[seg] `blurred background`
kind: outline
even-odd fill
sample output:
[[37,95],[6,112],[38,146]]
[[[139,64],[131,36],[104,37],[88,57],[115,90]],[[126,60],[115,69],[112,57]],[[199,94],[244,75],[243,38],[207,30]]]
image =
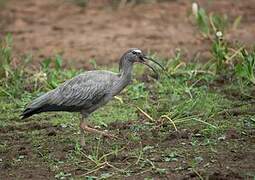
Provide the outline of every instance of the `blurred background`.
[[[97,64],[101,65],[105,65],[112,62],[116,62],[123,52],[132,47],[137,47],[143,49],[148,52],[154,52],[160,57],[167,57],[172,56],[177,48],[181,49],[182,53],[188,60],[198,56],[201,61],[205,61],[208,57],[208,40],[201,36],[192,16],[192,0],[186,0],[92,0],[28,0],[24,1],[16,0],[0,0],[0,37],[3,38],[7,33],[11,33],[15,42],[13,47],[14,53],[18,55],[33,54],[33,64],[39,62],[46,57],[58,54],[62,55],[65,63],[70,63],[77,67],[90,68],[89,59],[96,59]],[[209,13],[212,12],[217,13],[227,18],[227,21],[231,24],[226,33],[226,39],[232,41],[240,41],[249,45],[253,44],[255,39],[255,0],[222,0],[218,1],[214,0],[201,0],[197,3]],[[234,20],[239,20],[234,27],[233,26]]]

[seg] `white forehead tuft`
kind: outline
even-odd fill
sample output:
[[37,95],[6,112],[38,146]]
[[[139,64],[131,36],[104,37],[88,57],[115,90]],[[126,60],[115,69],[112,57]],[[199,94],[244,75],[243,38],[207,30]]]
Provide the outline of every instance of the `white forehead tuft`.
[[136,50],[132,50],[137,53],[142,53],[142,51],[138,49],[134,49]]

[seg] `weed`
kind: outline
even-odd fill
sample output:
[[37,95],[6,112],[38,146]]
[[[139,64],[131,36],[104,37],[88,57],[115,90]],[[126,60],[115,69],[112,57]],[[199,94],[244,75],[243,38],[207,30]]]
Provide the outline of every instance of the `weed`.
[[[228,21],[228,17],[225,15],[221,15],[212,13],[208,14],[205,9],[201,8],[203,7],[198,8],[198,5],[195,3],[193,3],[193,13],[195,16],[195,20],[198,27],[203,36],[208,38],[212,39],[212,38],[216,32],[221,31],[221,32],[225,32],[226,29],[229,25]],[[236,27],[240,21],[239,22],[238,19],[234,22],[237,25],[232,25]]]
[[180,156],[175,152],[171,152],[170,154],[164,155],[164,161],[168,162],[177,161],[178,161],[178,159]]
[[[42,85],[42,87],[47,87],[47,90],[56,88],[59,84],[63,82],[64,80],[69,79],[80,73],[80,71],[70,70],[63,71],[63,60],[61,56],[59,55],[54,56],[56,57],[49,57],[43,60],[41,64],[42,72],[40,72],[42,77],[41,79]],[[48,77],[45,79],[43,78]],[[44,84],[45,83],[47,84]]]
[[[238,50],[233,49],[233,54],[231,54],[229,49],[232,49],[228,43],[225,40],[223,36],[226,31],[226,29],[230,27],[230,24],[226,15],[221,15],[212,13],[208,14],[203,8],[198,8],[198,5],[195,3],[193,3],[193,13],[195,16],[196,23],[199,29],[203,36],[211,40],[211,48],[212,60],[213,64],[215,64],[216,73],[218,74],[222,73],[223,70],[228,69],[228,64],[231,64],[231,60],[239,54],[239,52],[242,48]],[[234,29],[239,25],[241,20],[241,16],[238,16],[234,21],[232,26]]]
[[255,84],[255,78],[254,74],[255,70],[255,52],[248,53],[245,49],[243,49],[241,55],[241,60],[240,64],[237,64],[235,68],[235,69],[237,76],[243,79],[247,80],[252,83]]
[[222,40],[222,36],[219,31],[217,35],[216,33],[216,41],[215,39],[212,43],[212,49],[213,61],[215,62],[216,66],[216,73],[221,73],[225,68],[225,63],[228,57],[228,46],[226,42]]
[[[45,73],[45,76],[47,76],[47,85],[49,89],[52,89],[57,87],[60,82],[59,76],[62,65],[62,60],[61,56],[57,55],[54,59],[50,58],[45,58],[47,59],[43,60],[42,65],[43,72]],[[50,68],[50,65],[53,63],[51,62],[55,63],[52,65],[56,65],[53,67],[55,67],[54,69]]]
[[0,41],[0,79],[3,78],[7,78],[13,73],[12,70],[11,66],[12,56],[12,37],[9,33],[5,38],[5,39]]
[[135,83],[135,84],[129,87],[128,88],[127,93],[131,99],[136,100],[142,98],[147,98],[148,96],[148,91],[145,90],[145,84],[143,83]]
[[205,36],[209,35],[210,31],[209,24],[209,19],[207,13],[206,15],[206,11],[202,8],[201,8],[197,11],[196,20],[199,30],[203,33],[204,37]]

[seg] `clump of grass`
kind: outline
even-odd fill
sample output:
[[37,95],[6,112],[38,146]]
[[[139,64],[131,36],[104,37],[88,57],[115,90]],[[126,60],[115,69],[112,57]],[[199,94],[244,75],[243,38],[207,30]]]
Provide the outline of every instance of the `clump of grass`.
[[255,51],[254,51],[250,53],[246,51],[248,50],[243,49],[241,55],[241,61],[240,63],[236,65],[235,70],[237,75],[240,79],[244,79],[249,81],[250,82],[254,85],[255,83],[255,74],[254,76],[255,68]]
[[[198,4],[197,3],[193,3],[192,9],[195,17],[195,21],[198,27],[198,28],[204,37],[209,39],[211,42],[211,48],[212,62],[215,66],[216,75],[217,74],[229,74],[225,72],[230,70],[233,71],[233,67],[234,63],[233,60],[237,57],[240,52],[242,48],[236,49],[235,45],[233,44],[229,44],[224,37],[224,35],[229,27],[231,27],[227,16],[225,15],[221,15],[214,13],[207,13],[202,7],[198,8]],[[241,20],[241,16],[238,16],[234,21],[232,27],[234,29],[239,25]]]
[[24,79],[24,68],[30,59],[28,58],[30,57],[22,57],[21,62],[18,67],[14,68],[13,64],[12,63],[13,59],[12,54],[12,37],[9,33],[5,38],[5,39],[0,42],[0,79],[1,83],[0,87],[0,91],[12,98],[13,98],[19,94],[21,94],[21,89],[23,85]]
[[55,55],[57,56],[45,58],[42,62],[41,64],[41,68],[39,72],[34,74],[32,77],[33,78],[30,78],[28,83],[32,81],[33,83],[34,81],[34,88],[35,90],[39,89],[44,90],[48,90],[56,88],[58,85],[67,79],[69,79],[81,72],[79,71],[75,71],[74,69],[70,69],[63,71],[63,60],[61,56],[62,55]]
[[12,56],[12,37],[9,33],[5,38],[5,39],[0,40],[0,79],[3,78],[8,78],[9,76],[12,72],[11,66]]
[[[216,32],[221,31],[219,32],[224,32],[229,25],[228,18],[226,15],[223,15],[211,13],[210,14],[206,12],[206,10],[201,7],[200,6],[199,8],[197,3],[193,3],[192,6],[193,13],[195,17],[195,21],[199,29],[203,36],[210,38],[212,38]],[[236,25],[238,22],[239,21],[236,21]]]
[[[59,79],[59,75],[61,74],[62,63],[62,59],[60,55],[56,55],[55,58],[52,58],[50,57],[43,60],[41,66],[42,64],[42,70],[47,78],[47,87],[50,89],[56,88],[60,82],[58,81],[62,81]],[[51,68],[50,65],[53,65],[54,67],[55,68]]]
[[229,51],[228,48],[227,41],[226,43],[223,39],[223,35],[221,31],[217,31],[219,32],[216,32],[216,37],[214,41],[213,39],[212,46],[212,50],[211,48],[213,59],[211,60],[213,60],[216,66],[216,73],[221,73],[225,68],[225,63],[228,58]]
[[208,24],[209,20],[208,22],[209,19],[204,9],[203,8],[199,8],[201,9],[197,10],[197,12],[195,12],[196,23],[197,23],[199,30],[204,34],[202,35],[206,36],[210,33],[209,22]]

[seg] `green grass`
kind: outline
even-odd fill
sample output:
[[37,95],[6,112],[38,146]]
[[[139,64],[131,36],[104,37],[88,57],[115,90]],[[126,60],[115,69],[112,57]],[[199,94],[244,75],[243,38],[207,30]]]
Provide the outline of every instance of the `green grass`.
[[[115,100],[92,115],[90,118],[95,124],[106,126],[108,123],[116,121],[138,120],[140,115],[136,108],[137,106],[149,114],[153,119],[158,120],[161,116],[166,115],[178,124],[190,124],[194,125],[199,124],[207,125],[212,127],[217,126],[213,119],[222,110],[231,108],[235,103],[219,91],[212,90],[208,85],[214,83],[219,77],[213,73],[210,73],[214,71],[210,69],[205,65],[192,63],[183,65],[179,53],[175,57],[161,62],[165,64],[168,75],[162,73],[159,81],[149,77],[149,82],[143,82],[136,80],[121,93],[122,102]],[[65,80],[79,74],[83,70],[68,70],[62,71],[62,57],[58,55],[45,59],[42,63],[41,71],[34,72],[34,76],[29,77],[30,73],[23,69],[9,69],[10,75],[1,79],[3,83],[0,87],[1,109],[1,126],[4,126],[6,120],[7,124],[9,119],[16,119],[27,103],[44,92],[56,87]],[[73,123],[79,119],[78,115],[73,116],[68,113],[59,113],[55,117],[53,112],[48,115],[46,114],[33,117],[35,119],[50,116],[52,120],[51,122],[56,125],[64,123],[64,124]],[[248,68],[247,82],[253,81],[253,65],[245,65],[251,62],[252,54],[243,57],[243,69]],[[214,87],[223,90],[228,88],[234,86],[236,91],[240,90],[240,83],[229,82],[222,87]],[[145,70],[143,66],[136,66],[134,70],[135,75],[133,76],[138,77],[144,74]],[[249,94],[250,83],[244,85]],[[242,73],[242,81],[246,81],[243,77],[246,73]],[[6,58],[9,62],[11,57],[8,55]],[[238,80],[239,76],[232,77]],[[2,57],[5,57],[5,52],[4,50]],[[242,64],[238,64],[240,70]],[[112,70],[117,71],[115,66]]]

